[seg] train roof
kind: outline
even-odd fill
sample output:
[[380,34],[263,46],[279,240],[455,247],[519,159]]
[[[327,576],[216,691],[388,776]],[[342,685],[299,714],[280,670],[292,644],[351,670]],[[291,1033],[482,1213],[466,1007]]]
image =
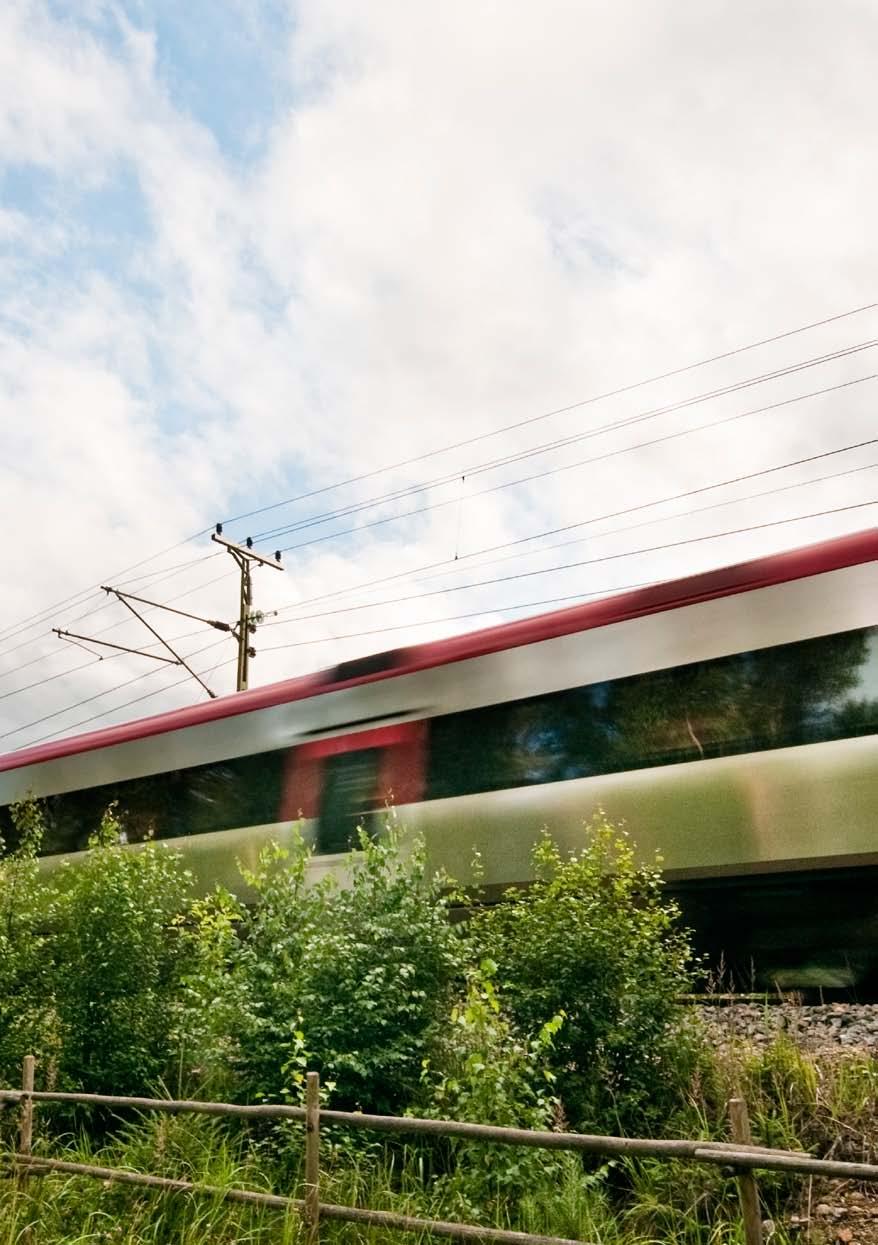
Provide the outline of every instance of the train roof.
[[688,577],[613,594],[594,601],[437,641],[376,654],[310,675],[296,677],[195,705],[26,748],[0,756],[0,772],[238,715],[356,685],[380,680],[569,634],[803,578],[878,559],[878,528],[873,527],[853,534]]

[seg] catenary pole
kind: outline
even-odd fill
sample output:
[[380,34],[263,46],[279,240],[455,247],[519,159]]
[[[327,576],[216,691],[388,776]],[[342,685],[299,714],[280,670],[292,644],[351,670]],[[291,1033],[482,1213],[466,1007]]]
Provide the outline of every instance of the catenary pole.
[[263,616],[253,608],[252,565],[257,564],[282,569],[280,551],[276,551],[273,557],[262,555],[252,548],[252,538],[248,537],[244,545],[229,540],[222,535],[222,525],[218,523],[211,539],[222,546],[229,552],[239,569],[240,581],[239,616],[237,624],[232,630],[238,649],[236,691],[246,690],[249,683],[249,661],[256,654],[250,640]]

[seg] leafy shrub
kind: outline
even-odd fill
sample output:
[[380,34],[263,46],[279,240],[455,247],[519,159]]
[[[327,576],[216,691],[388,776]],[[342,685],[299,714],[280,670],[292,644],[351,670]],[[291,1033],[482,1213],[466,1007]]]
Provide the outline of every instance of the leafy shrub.
[[439,1117],[511,1127],[546,1129],[556,1123],[560,1106],[553,1092],[556,1079],[551,1060],[554,1039],[564,1022],[563,1011],[545,1023],[535,1037],[523,1037],[503,1011],[494,980],[498,965],[486,958],[478,967],[468,970],[466,997],[452,1007],[449,1026],[444,1030],[434,1060],[425,1060],[421,1083],[430,1087],[432,1112]]
[[38,804],[31,799],[11,807],[10,812],[16,843],[15,849],[6,856],[0,838],[0,1081],[15,1084],[19,1082],[22,1058],[26,1054],[39,1050],[47,1061],[56,1054],[57,1038],[53,1001],[51,954],[46,927],[47,894],[38,877],[37,855],[42,834],[42,820]]
[[54,997],[61,1039],[59,1079],[87,1092],[142,1093],[173,1067],[181,982],[192,966],[192,948],[182,936],[180,918],[188,911],[191,876],[183,867],[178,853],[149,843],[133,851],[119,846],[122,827],[111,806],[90,843],[90,849],[75,864],[62,866],[51,900],[49,918],[54,964]]
[[[554,1091],[556,1077],[552,1068],[554,1039],[564,1024],[563,1012],[549,1019],[534,1036],[522,1036],[504,1011],[493,981],[498,965],[487,959],[468,971],[466,997],[453,1007],[433,1061],[425,1061],[422,1081],[430,1097],[422,1111],[430,1117],[529,1129],[551,1130],[561,1122],[560,1105]],[[443,1170],[436,1181],[437,1190],[450,1198],[455,1214],[492,1220],[504,1210],[509,1211],[526,1190],[530,1196],[557,1183],[565,1175],[582,1173],[578,1157],[564,1152],[450,1139],[444,1146]]]
[[677,906],[663,898],[661,874],[656,866],[638,865],[629,838],[599,814],[587,827],[588,840],[580,852],[564,856],[546,834],[533,851],[536,880],[528,891],[510,892],[505,902],[474,916],[470,933],[480,954],[496,961],[511,1012],[524,1031],[534,1033],[563,1010],[567,1017],[556,1038],[559,1093],[574,1127],[607,1131],[655,1122],[690,1075],[691,1065],[675,998],[689,987],[692,958],[687,933],[679,927]]
[[459,937],[450,923],[441,881],[428,876],[420,847],[404,856],[393,833],[378,843],[362,834],[359,851],[351,854],[348,879],[343,887],[329,879],[306,885],[307,849],[301,842],[290,854],[276,847],[264,852],[258,871],[246,878],[257,898],[244,923],[237,965],[243,1002],[240,1026],[240,1065],[246,1092],[252,1097],[296,1097],[305,1062],[332,1083],[338,1104],[392,1112],[404,1108],[417,1090],[422,1062],[428,1054],[449,1003],[451,984],[459,969]]
[[172,1041],[178,1063],[179,1081],[187,1074],[192,1082],[192,1092],[221,1099],[234,1093],[233,1063],[236,1046],[237,1020],[240,1013],[239,980],[233,969],[238,949],[238,930],[244,916],[244,908],[235,896],[219,886],[207,896],[195,899],[176,919],[182,954],[175,1028]]

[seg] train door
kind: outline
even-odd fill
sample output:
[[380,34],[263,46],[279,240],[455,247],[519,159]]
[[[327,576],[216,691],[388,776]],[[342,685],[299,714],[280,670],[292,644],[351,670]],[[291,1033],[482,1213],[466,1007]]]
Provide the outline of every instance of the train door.
[[424,793],[426,727],[425,721],[415,721],[318,740],[300,745],[292,751],[286,775],[282,815],[284,820],[305,819],[312,822],[314,853],[322,855],[347,851],[356,841],[357,826],[361,826],[370,834],[378,833],[384,810],[419,801]]

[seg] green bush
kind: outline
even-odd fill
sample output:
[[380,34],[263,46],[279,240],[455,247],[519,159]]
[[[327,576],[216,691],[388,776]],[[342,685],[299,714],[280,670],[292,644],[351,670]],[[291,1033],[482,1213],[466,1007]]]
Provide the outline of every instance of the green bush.
[[[522,1035],[504,1011],[494,980],[498,965],[487,959],[467,973],[466,995],[452,1010],[433,1061],[425,1061],[422,1082],[429,1098],[421,1111],[429,1117],[528,1129],[552,1130],[561,1123],[561,1107],[556,1096],[553,1043],[564,1022],[563,1012],[553,1017],[534,1035]],[[440,1172],[435,1182],[439,1192],[450,1199],[456,1215],[490,1221],[514,1209],[523,1193],[531,1197],[556,1185],[562,1178],[582,1172],[578,1156],[564,1152],[450,1139],[440,1147]]]
[[556,1038],[558,1089],[567,1114],[574,1128],[613,1131],[657,1122],[692,1071],[675,997],[689,988],[692,957],[687,933],[679,927],[677,907],[663,897],[659,867],[638,864],[629,838],[600,815],[587,826],[588,840],[581,851],[564,857],[547,834],[533,852],[536,880],[528,890],[510,892],[503,903],[474,915],[470,932],[478,954],[494,959],[510,1010],[524,1032],[535,1033],[561,1011],[567,1016]]
[[56,879],[49,908],[50,942],[54,964],[54,1001],[60,1036],[59,1081],[87,1092],[141,1094],[174,1067],[182,982],[193,967],[194,951],[180,929],[189,907],[190,874],[183,868],[179,854],[151,843],[130,851],[119,846],[122,828],[112,808],[108,810],[86,853],[74,865],[64,864]]
[[37,855],[42,835],[42,823],[39,806],[31,799],[12,806],[10,813],[17,845],[7,856],[0,838],[0,1081],[7,1084],[19,1084],[23,1055],[39,1051],[48,1063],[57,1055],[58,1036],[53,1000],[52,948],[47,933],[48,896],[38,877]]
[[391,1112],[403,1110],[417,1091],[423,1058],[428,1055],[449,1005],[451,985],[460,967],[460,939],[448,918],[448,904],[440,880],[427,875],[423,852],[418,847],[404,856],[392,832],[376,843],[362,834],[358,851],[352,853],[344,887],[329,880],[306,885],[308,851],[301,842],[290,854],[276,847],[264,853],[258,871],[246,879],[257,897],[243,925],[236,967],[243,1004],[240,1022],[240,1068],[246,1094],[255,1098],[297,1098],[304,1065],[319,1070],[339,1105]]

